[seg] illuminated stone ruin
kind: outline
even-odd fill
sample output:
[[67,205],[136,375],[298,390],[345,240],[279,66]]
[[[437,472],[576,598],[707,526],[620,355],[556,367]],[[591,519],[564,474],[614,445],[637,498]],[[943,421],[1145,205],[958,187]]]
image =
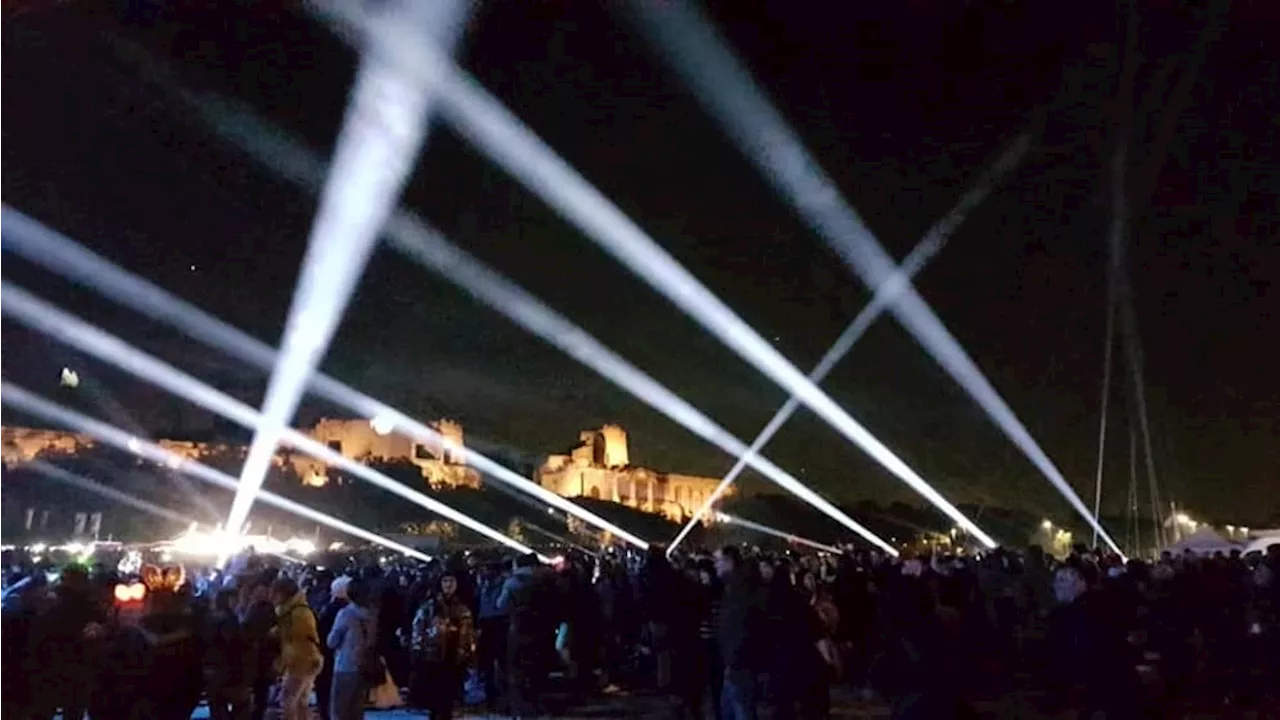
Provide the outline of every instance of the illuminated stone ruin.
[[651,470],[630,465],[627,435],[624,429],[616,425],[606,425],[597,430],[582,431],[579,435],[579,444],[568,453],[549,455],[536,473],[536,480],[544,487],[566,497],[588,497],[616,502],[649,512],[658,513],[675,520],[691,516],[711,494],[719,483],[719,479]]

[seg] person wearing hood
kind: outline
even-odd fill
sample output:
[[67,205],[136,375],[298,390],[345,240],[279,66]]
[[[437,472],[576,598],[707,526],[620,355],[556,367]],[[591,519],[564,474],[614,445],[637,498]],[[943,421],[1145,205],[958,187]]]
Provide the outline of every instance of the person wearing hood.
[[277,622],[276,631],[280,646],[279,666],[281,674],[281,709],[284,720],[306,720],[309,716],[309,696],[324,662],[320,647],[316,619],[296,581],[287,577],[281,577],[274,582],[271,589],[271,599],[276,608]]
[[370,609],[367,589],[363,581],[340,578],[334,581],[334,592],[337,597],[339,581],[346,580],[341,589],[347,601],[337,613],[332,628],[327,634],[326,645],[333,653],[333,673],[329,695],[329,719],[334,720],[358,720],[362,717],[368,689],[364,676],[366,658],[377,640],[377,620]]

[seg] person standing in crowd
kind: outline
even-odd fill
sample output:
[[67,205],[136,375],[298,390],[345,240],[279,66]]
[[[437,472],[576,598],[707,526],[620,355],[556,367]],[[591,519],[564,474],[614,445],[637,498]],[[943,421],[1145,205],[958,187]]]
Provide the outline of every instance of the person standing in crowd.
[[430,712],[432,720],[450,720],[460,693],[467,669],[473,661],[476,641],[471,610],[459,596],[457,577],[447,571],[440,578],[438,592],[419,608],[414,618],[411,639],[411,653],[413,668],[411,696],[415,705],[426,709]]
[[760,646],[764,614],[763,600],[758,583],[745,565],[738,547],[726,546],[717,551],[715,558],[716,571],[724,586],[717,635],[724,672],[719,720],[755,720],[758,716],[758,701],[759,693],[757,676],[762,670],[763,650]]
[[369,606],[376,611],[379,620],[377,631],[377,650],[398,688],[409,683],[408,658],[400,639],[404,630],[411,622],[413,606],[407,604],[408,600],[404,595],[404,589],[397,578],[388,576],[379,567],[368,568],[363,579],[370,599]]
[[276,606],[277,624],[277,637],[280,643],[281,709],[284,720],[309,720],[309,701],[311,692],[324,661],[320,648],[316,619],[296,581],[287,577],[281,577],[274,582],[271,589],[272,602]]
[[697,717],[701,717],[703,696],[708,694],[715,718],[720,714],[724,667],[720,654],[717,633],[723,598],[724,586],[717,574],[713,562],[703,560],[695,568],[696,586],[693,590],[693,615],[696,622],[696,644],[691,649],[687,666],[694,676],[688,679],[695,692],[689,702]]
[[369,608],[369,598],[365,582],[343,577],[333,581],[333,592],[335,599],[341,596],[342,602],[326,638],[326,646],[333,653],[331,686],[328,693],[329,713],[326,717],[332,720],[359,720],[362,716],[369,688],[366,675],[371,658],[376,658],[377,630],[377,618]]
[[253,577],[241,586],[241,605],[239,613],[243,633],[247,644],[246,655],[250,664],[246,671],[250,679],[252,692],[252,707],[251,720],[263,720],[267,707],[271,688],[275,679],[275,665],[279,655],[280,644],[273,636],[276,620],[275,608],[270,599],[270,586],[265,577]]
[[[328,596],[313,606],[322,608],[318,615],[318,637],[329,638],[334,627],[339,613],[348,603],[348,589],[352,579],[346,575],[332,579],[326,591]],[[324,656],[324,664],[316,680],[315,689],[318,713],[322,719],[330,717],[331,691],[334,684],[335,649],[327,643],[322,649]]]
[[508,685],[507,700],[512,716],[535,714],[542,702],[542,690],[553,663],[554,637],[558,615],[549,604],[550,582],[540,570],[540,562],[535,554],[527,554],[517,558],[514,573],[505,581],[496,606],[508,613],[509,623],[507,670]]
[[1049,616],[1046,639],[1050,668],[1045,682],[1061,705],[1105,713],[1106,717],[1136,717],[1140,704],[1136,700],[1140,694],[1135,668],[1136,663],[1128,645],[1124,626],[1106,603],[1101,590],[1091,589],[1082,571],[1074,565],[1064,565],[1054,574],[1053,589],[1058,605]]
[[505,609],[500,609],[497,603],[505,580],[499,563],[491,563],[484,566],[478,588],[477,663],[479,676],[484,686],[486,699],[491,703],[497,699],[501,682],[505,677],[504,670],[508,630],[508,619]]
[[[142,577],[147,590],[141,614],[137,616],[134,628],[142,643],[141,652],[134,657],[135,666],[143,671],[144,684],[139,697],[134,698],[132,713],[140,713],[144,717],[167,718],[189,718],[198,706],[205,687],[203,673],[205,658],[202,642],[202,630],[207,619],[207,607],[192,595],[193,587],[185,581],[185,571],[179,566],[159,567],[143,566]],[[110,713],[102,713],[96,717],[110,717]]]
[[249,720],[252,712],[252,679],[250,675],[255,665],[251,656],[257,650],[247,640],[234,606],[237,595],[236,590],[224,589],[215,594],[213,612],[208,624],[208,631],[205,644],[205,692],[212,720]]
[[648,550],[639,578],[639,601],[646,614],[646,630],[654,657],[656,683],[659,690],[664,692],[671,688],[672,674],[671,629],[681,611],[678,576],[667,559],[661,546],[652,545]]
[[771,645],[775,659],[772,670],[775,709],[774,716],[778,720],[825,718],[828,714],[830,703],[829,678],[839,667],[838,654],[811,598],[785,580],[775,584],[772,605],[766,608],[774,625]]
[[40,670],[31,675],[33,718],[53,717],[56,708],[62,707],[64,718],[78,720],[88,711],[94,689],[95,671],[105,616],[104,609],[94,596],[87,573],[80,567],[70,566],[64,569],[53,593],[51,607],[35,622],[29,657]]

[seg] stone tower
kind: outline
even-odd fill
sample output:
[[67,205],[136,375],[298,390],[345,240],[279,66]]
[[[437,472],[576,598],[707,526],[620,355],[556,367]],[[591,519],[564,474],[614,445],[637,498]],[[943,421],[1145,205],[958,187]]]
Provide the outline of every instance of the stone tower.
[[599,432],[599,436],[603,441],[603,456],[602,461],[605,466],[611,468],[621,468],[629,465],[629,456],[626,432],[622,427],[610,424],[602,427]]
[[446,464],[459,465],[465,465],[465,449],[462,425],[456,421],[448,419],[442,419],[434,423],[434,428],[440,433],[442,440],[442,446],[439,459]]

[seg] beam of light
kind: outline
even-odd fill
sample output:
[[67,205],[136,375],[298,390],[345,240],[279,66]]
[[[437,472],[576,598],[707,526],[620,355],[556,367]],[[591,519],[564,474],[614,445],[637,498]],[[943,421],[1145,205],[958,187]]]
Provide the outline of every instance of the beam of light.
[[[599,343],[589,334],[451,243],[413,214],[401,208],[392,216],[385,230],[388,241],[464,289],[509,318],[612,381],[684,427],[737,457],[747,452],[748,446],[674,393]],[[324,162],[298,141],[261,120],[244,107],[209,96],[196,97],[184,93],[183,97],[216,132],[231,140],[270,169],[310,191],[324,175]],[[749,466],[890,554],[898,554],[893,547],[764,457],[753,456]]]
[[[107,423],[92,418],[44,399],[22,387],[6,381],[0,381],[0,400],[6,405],[42,418],[53,423],[96,438],[102,442],[152,462],[177,469],[204,482],[234,492],[240,485],[232,476],[162,448],[158,445],[141,439]],[[307,520],[420,560],[429,561],[430,556],[366,530],[265,490],[258,496],[263,502]]]
[[[0,281],[0,312],[32,328],[241,425],[252,428],[260,419],[260,414],[249,406],[201,382],[197,379],[58,309],[23,290]],[[309,455],[395,494],[432,512],[524,554],[533,552],[530,548],[449,506],[410,488],[366,466],[291,428],[285,428],[281,436],[283,442]]]
[[814,541],[782,531],[772,527],[723,513],[718,513],[715,518],[722,522],[740,526],[764,534],[783,539],[790,542],[836,554],[840,554],[844,552],[839,548]]
[[[432,87],[441,101],[440,113],[457,133],[464,137],[636,275],[674,303],[751,364],[777,382],[874,459],[989,548],[997,543],[838,405],[614,205],[443,52],[423,52],[422,76]],[[363,27],[369,22],[356,7],[328,2],[331,17],[341,25]]]
[[[995,547],[995,542],[832,400],[665,251],[474,80],[445,55],[438,51],[423,54],[422,76],[439,95],[441,116],[458,132],[645,282],[652,286],[761,371],[775,380],[889,470],[989,547]],[[324,3],[331,20],[343,26],[361,27],[369,23],[356,8],[337,3]],[[858,524],[859,532],[875,536]],[[494,274],[489,280],[503,280]]]
[[1143,357],[1141,342],[1138,335],[1136,314],[1132,302],[1131,292],[1125,291],[1121,306],[1121,315],[1124,331],[1124,343],[1132,380],[1132,391],[1138,411],[1137,415],[1151,497],[1150,503],[1161,547],[1168,543],[1164,527],[1165,519],[1164,508],[1160,498],[1159,486],[1155,466],[1145,391],[1145,382],[1142,369]]
[[[105,413],[111,421],[140,436],[145,435],[144,431],[131,414],[123,406],[109,389],[104,386],[91,374],[87,374],[84,378],[76,377],[80,391],[90,396],[99,409]],[[162,468],[161,470],[195,502],[201,506],[206,516],[213,519],[222,514],[207,497],[197,491],[189,479]]]
[[[741,151],[756,164],[764,176],[872,291],[893,275],[895,263],[801,143],[799,139],[709,23],[690,4],[677,2],[651,3],[635,0],[632,5],[641,25],[671,65],[693,89],[696,97],[726,130]],[[950,374],[1115,552],[1121,551],[997,391],[914,288],[906,288],[890,310],[919,344]]]
[[[334,153],[333,164],[323,190],[280,343],[281,352],[269,379],[262,407],[262,421],[253,427],[253,437],[240,475],[242,483],[233,500],[225,527],[238,533],[247,518],[255,494],[262,485],[280,437],[296,413],[312,374],[321,362],[378,239],[383,223],[395,206],[426,138],[430,105],[429,88],[417,81],[414,58],[371,52],[362,54],[359,71]],[[426,3],[399,0],[370,17],[369,30],[376,45],[384,39],[398,49],[407,44],[397,36],[426,34],[447,53],[453,50],[469,13],[469,5],[461,0],[435,0]]]
[[186,526],[199,522],[188,516],[135,496],[110,487],[86,477],[40,459],[36,459],[21,465],[22,469],[31,469],[49,479],[114,501],[152,515]]
[[[1114,335],[1119,286],[1122,271],[1123,243],[1126,223],[1124,186],[1126,182],[1124,171],[1127,163],[1127,142],[1122,138],[1113,156],[1111,164],[1111,178],[1113,198],[1112,216],[1108,236],[1108,260],[1106,276],[1107,285],[1105,319],[1105,333],[1098,441],[1098,454],[1096,470],[1093,514],[1095,519],[1099,519],[1103,487],[1103,479],[1113,359]],[[1098,531],[1094,529],[1091,546],[1097,547]]]
[[1148,476],[1153,521],[1160,540],[1157,547],[1165,545],[1164,516],[1155,469],[1147,411],[1143,373],[1143,356],[1140,338],[1137,331],[1137,320],[1134,308],[1131,282],[1125,270],[1127,262],[1127,228],[1129,212],[1125,174],[1128,162],[1128,145],[1122,142],[1113,156],[1112,165],[1112,225],[1108,240],[1109,262],[1109,292],[1114,278],[1114,286],[1118,297],[1123,346],[1129,370],[1134,403],[1138,410],[1138,417],[1145,453],[1145,463]]
[[399,213],[388,223],[388,241],[395,247],[444,278],[460,286],[480,301],[501,313],[533,334],[559,349],[697,435],[735,456],[747,455],[752,468],[886,552],[897,554],[889,544],[766,458],[750,453],[747,445],[681,397],[608,348],[588,333],[524,290],[451,243],[440,234],[407,213]]
[[997,543],[845,411],[655,242],[607,198],[564,161],[527,127],[446,57],[436,53],[430,56],[437,65],[426,73],[435,79],[441,103],[440,112],[459,135],[463,136],[635,274],[675,304],[733,350],[800,400],[865,452],[989,548]]
[[[1029,136],[1024,135],[1017,140],[960,200],[955,207],[934,224],[908,255],[893,276],[876,289],[872,299],[855,317],[809,374],[809,381],[820,384],[917,274],[944,246],[964,218],[986,198],[999,180],[1022,158],[1030,144]],[[745,456],[739,458],[715,489],[672,541],[667,550],[668,557],[735,481],[746,466]],[[759,453],[800,407],[802,401],[793,394],[761,431],[749,448],[752,453]]]
[[[0,212],[4,250],[15,252],[28,260],[83,286],[92,288],[107,298],[159,321],[176,327],[197,341],[241,359],[261,369],[271,370],[278,355],[269,345],[97,255],[65,236],[10,207],[4,205]],[[311,380],[311,389],[322,397],[361,416],[375,419],[421,443],[438,446],[444,441],[437,431],[399,411],[327,375],[316,373]],[[648,549],[648,542],[470,448],[463,448],[464,462],[477,468],[485,478],[493,478],[642,549]],[[322,163],[310,157],[317,171],[303,174],[318,180],[323,177]]]
[[573,548],[579,551],[596,558],[600,558],[600,553],[589,549],[566,538],[558,534],[532,523],[522,520],[521,525],[525,528],[531,530],[565,546]]
[[[451,244],[414,215],[402,210],[396,213],[387,225],[388,240],[395,246],[457,284],[503,314],[633,394],[672,419],[735,456],[745,453],[747,446],[674,393],[600,344],[591,336],[518,287]],[[234,107],[201,103],[204,117],[265,164],[310,189],[321,174],[322,162],[298,143]],[[887,552],[897,554],[891,546],[768,460],[754,455],[751,467]]]

